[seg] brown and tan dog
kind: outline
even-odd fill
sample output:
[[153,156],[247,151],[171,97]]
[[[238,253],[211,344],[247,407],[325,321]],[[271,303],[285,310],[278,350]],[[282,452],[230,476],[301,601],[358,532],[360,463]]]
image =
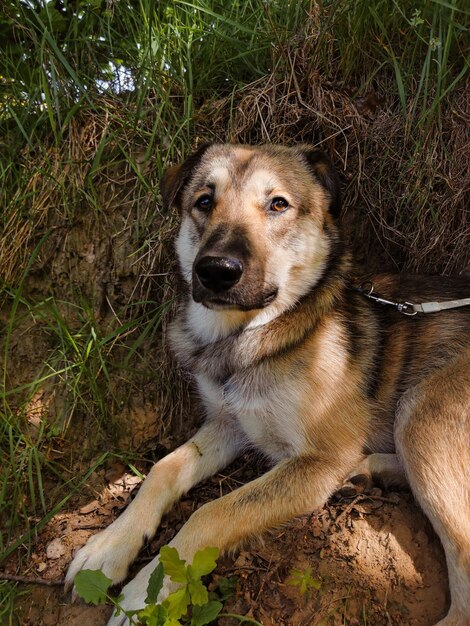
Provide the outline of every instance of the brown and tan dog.
[[[171,332],[172,345],[182,365],[192,372],[206,408],[207,420],[194,438],[155,464],[134,501],[110,527],[93,537],[76,555],[66,577],[70,585],[79,569],[101,569],[116,583],[122,581],[146,538],[153,536],[164,512],[188,489],[230,463],[246,446],[255,446],[273,461],[273,468],[262,477],[197,510],[171,543],[185,560],[207,545],[226,550],[246,538],[321,506],[346,479],[356,473],[388,473],[405,476],[415,496],[438,533],[446,553],[452,604],[440,626],[470,626],[470,306],[446,312],[407,317],[390,307],[381,307],[365,298],[349,285],[350,262],[337,222],[340,200],[337,176],[325,155],[308,147],[209,145],[166,173],[161,189],[167,207],[178,206],[182,220],[176,247],[187,290]],[[418,302],[470,296],[470,283],[458,279],[397,276],[374,277],[375,289],[388,298]],[[125,609],[143,608],[149,576],[158,563],[156,558],[123,589]],[[111,617],[110,625],[124,624],[125,617]],[[173,589],[167,581],[163,594]]]

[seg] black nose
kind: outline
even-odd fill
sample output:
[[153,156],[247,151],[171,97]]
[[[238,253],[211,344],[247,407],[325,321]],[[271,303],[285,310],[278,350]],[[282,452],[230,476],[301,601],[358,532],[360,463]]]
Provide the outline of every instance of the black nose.
[[217,293],[228,290],[241,280],[240,279],[243,272],[243,265],[238,259],[228,257],[204,256],[195,264],[195,271],[201,284],[206,288]]

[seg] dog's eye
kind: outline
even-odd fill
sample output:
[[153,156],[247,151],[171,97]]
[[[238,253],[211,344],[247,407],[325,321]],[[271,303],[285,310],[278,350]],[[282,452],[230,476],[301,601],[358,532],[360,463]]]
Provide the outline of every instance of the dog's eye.
[[213,197],[207,194],[203,194],[200,198],[199,197],[195,203],[195,207],[204,212],[207,212],[211,210],[213,206]]
[[281,197],[275,197],[271,202],[271,204],[270,209],[275,212],[282,212],[286,210],[288,208],[289,204],[287,200],[285,198]]

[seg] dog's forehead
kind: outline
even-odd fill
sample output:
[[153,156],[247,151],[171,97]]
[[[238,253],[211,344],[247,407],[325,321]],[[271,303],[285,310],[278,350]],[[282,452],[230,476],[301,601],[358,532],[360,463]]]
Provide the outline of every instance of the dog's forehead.
[[201,163],[193,178],[191,187],[193,192],[202,187],[209,186],[220,192],[236,189],[259,195],[270,194],[275,190],[292,183],[291,178],[298,178],[299,170],[292,169],[292,154],[290,159],[283,153],[271,154],[260,149],[241,146],[215,146],[213,150],[208,153]]

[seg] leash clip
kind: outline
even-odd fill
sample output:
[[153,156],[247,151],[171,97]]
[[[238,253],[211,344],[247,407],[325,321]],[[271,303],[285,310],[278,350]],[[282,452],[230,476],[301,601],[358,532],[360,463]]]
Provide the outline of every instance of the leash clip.
[[416,315],[418,311],[414,308],[415,306],[414,304],[406,301],[402,303],[396,303],[397,310],[401,313],[408,316],[414,316]]
[[395,307],[397,311],[406,316],[413,316],[419,313],[431,313],[468,306],[470,306],[470,297],[456,300],[452,300],[437,302],[426,302],[418,304],[414,304],[410,302],[395,302],[387,300],[378,296],[373,293],[374,287],[372,281],[367,281],[354,288],[364,296],[382,305],[389,305]]
[[406,301],[404,302],[396,302],[384,299],[379,296],[374,294],[374,287],[372,281],[367,281],[361,284],[358,289],[359,292],[366,297],[382,305],[386,305],[395,307],[399,313],[408,316],[414,316],[417,314],[417,310],[415,309],[414,304]]

